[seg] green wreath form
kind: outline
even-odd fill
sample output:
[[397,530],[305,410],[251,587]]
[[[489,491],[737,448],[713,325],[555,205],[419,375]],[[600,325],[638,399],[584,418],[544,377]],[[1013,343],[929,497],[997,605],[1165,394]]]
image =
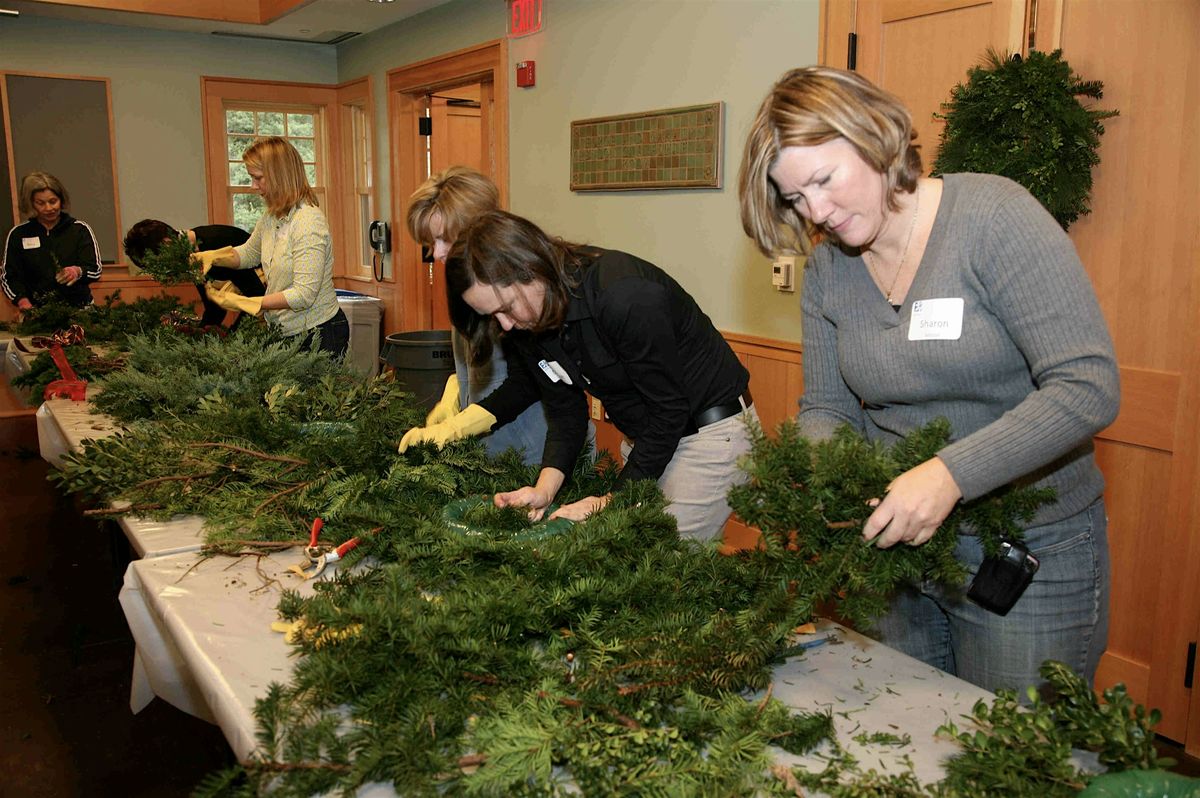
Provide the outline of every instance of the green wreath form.
[[[493,539],[507,540],[518,543],[538,542],[566,532],[574,525],[573,521],[563,518],[533,522],[528,520],[522,508],[499,509],[495,507],[491,496],[475,495],[450,502],[443,508],[442,519],[451,530],[466,536],[481,536]],[[544,518],[548,518],[559,506],[553,503],[546,510]]]

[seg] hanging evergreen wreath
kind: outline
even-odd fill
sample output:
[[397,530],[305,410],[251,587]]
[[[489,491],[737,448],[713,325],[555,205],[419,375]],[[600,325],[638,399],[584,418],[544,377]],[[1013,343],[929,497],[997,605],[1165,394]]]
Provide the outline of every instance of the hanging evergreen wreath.
[[1102,121],[1118,115],[1118,111],[1086,108],[1080,98],[1101,99],[1103,82],[1082,80],[1062,58],[1061,49],[1048,54],[1032,50],[1027,58],[1007,58],[989,49],[986,65],[968,71],[968,82],[955,86],[943,113],[934,114],[946,122],[932,175],[965,172],[997,174],[1008,177],[1028,189],[1047,209],[1064,229],[1091,210],[1088,201],[1092,186],[1091,168],[1099,163],[1098,148],[1104,129]]

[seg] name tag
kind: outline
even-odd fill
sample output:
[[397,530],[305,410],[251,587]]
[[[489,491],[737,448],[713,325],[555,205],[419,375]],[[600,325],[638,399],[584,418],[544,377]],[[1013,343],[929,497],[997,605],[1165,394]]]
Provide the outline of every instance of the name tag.
[[961,336],[964,306],[964,300],[960,298],[937,298],[914,301],[912,305],[910,326],[907,339],[911,341],[924,340],[958,340]]
[[22,237],[22,247],[27,250],[40,248],[40,237]]
[[552,361],[540,360],[538,365],[552,382],[556,383],[561,381],[568,385],[572,385],[573,383],[566,370],[556,361]]

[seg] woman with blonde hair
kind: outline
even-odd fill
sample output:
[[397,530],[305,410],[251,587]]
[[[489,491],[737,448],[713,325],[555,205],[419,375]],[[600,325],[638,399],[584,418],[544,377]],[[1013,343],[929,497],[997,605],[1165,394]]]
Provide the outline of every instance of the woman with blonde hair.
[[66,212],[70,205],[69,195],[62,182],[48,172],[36,171],[22,177],[18,208],[27,221],[9,230],[0,264],[0,283],[7,297],[21,311],[30,310],[52,296],[76,306],[91,305],[93,300],[89,284],[99,279],[102,271],[101,258],[95,237],[87,223],[72,217]]
[[750,129],[739,179],[743,228],[765,254],[788,250],[808,253],[802,296],[804,391],[797,420],[803,435],[825,439],[843,424],[873,440],[890,443],[942,416],[950,421],[953,439],[936,456],[897,477],[876,502],[861,534],[881,547],[927,543],[957,502],[975,499],[1014,483],[1054,489],[1056,500],[1041,507],[1021,536],[1010,548],[1023,566],[1041,567],[1011,608],[985,600],[991,571],[975,535],[960,534],[956,555],[976,579],[973,602],[929,583],[915,584],[898,594],[878,626],[883,642],[986,688],[1022,688],[1039,682],[1038,669],[1044,659],[1063,660],[1091,680],[1106,642],[1109,573],[1102,477],[1094,459],[1092,437],[1115,419],[1120,397],[1112,342],[1088,276],[1064,231],[1028,191],[1004,177],[973,173],[924,178],[909,114],[899,100],[856,74],[822,66],[790,70],[771,88]]
[[264,198],[266,209],[247,242],[239,246],[200,252],[196,255],[206,274],[211,267],[252,268],[261,265],[266,279],[266,296],[246,298],[230,286],[212,282],[208,296],[223,308],[256,314],[265,312],[267,320],[280,326],[286,336],[304,335],[302,346],[310,349],[319,335],[318,349],[343,357],[349,342],[349,323],[338,303],[333,281],[333,245],[326,218],[318,206],[316,195],[308,182],[302,160],[293,146],[281,137],[262,138],[245,151],[243,159],[254,190]]
[[[413,239],[430,250],[435,261],[443,263],[452,245],[473,220],[485,213],[499,208],[499,191],[491,179],[470,167],[455,165],[431,176],[410,196],[406,224]],[[479,359],[458,330],[452,330],[455,371],[448,379],[442,398],[427,416],[426,426],[438,424],[457,415],[464,409],[486,397],[503,383],[509,371],[501,342],[497,342],[489,357]],[[510,448],[523,452],[525,463],[532,465],[540,462],[545,444],[547,429],[544,406],[540,401],[525,409],[511,422],[495,428],[482,439],[489,453],[495,456]],[[594,444],[594,426],[589,440]]]

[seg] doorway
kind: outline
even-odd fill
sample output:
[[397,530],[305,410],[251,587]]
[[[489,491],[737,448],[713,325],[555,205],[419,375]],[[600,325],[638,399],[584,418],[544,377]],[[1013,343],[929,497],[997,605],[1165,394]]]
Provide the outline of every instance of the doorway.
[[405,220],[408,196],[431,174],[454,164],[466,164],[493,178],[499,190],[501,206],[507,208],[508,188],[507,109],[507,41],[499,40],[396,69],[388,73],[390,146],[392,166],[392,189],[391,204],[394,230],[395,307],[401,310],[390,332],[449,328],[444,290],[444,275],[440,266],[423,257],[421,247],[408,235]]

